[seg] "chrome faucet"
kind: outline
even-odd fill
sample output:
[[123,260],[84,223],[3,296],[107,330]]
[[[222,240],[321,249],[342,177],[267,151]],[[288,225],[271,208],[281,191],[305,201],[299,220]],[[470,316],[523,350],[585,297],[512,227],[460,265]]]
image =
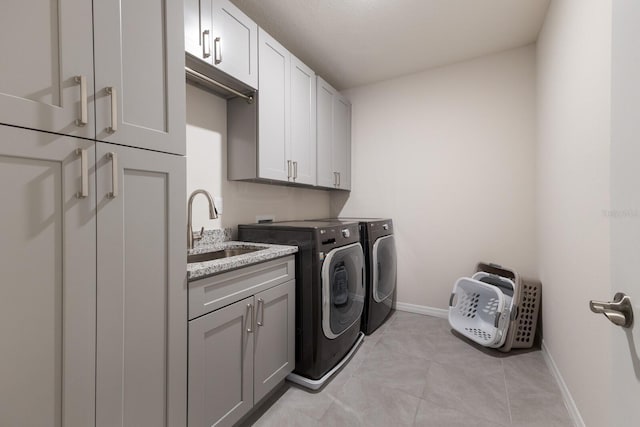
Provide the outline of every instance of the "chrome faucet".
[[188,200],[188,216],[187,233],[187,237],[188,249],[193,249],[194,242],[203,238],[204,228],[203,226],[201,230],[199,236],[195,236],[193,231],[192,224],[192,207],[193,201],[196,195],[201,194],[205,195],[207,197],[209,204],[209,215],[210,219],[214,219],[218,218],[218,213],[216,208],[212,197],[210,193],[203,189],[199,189],[192,192]]

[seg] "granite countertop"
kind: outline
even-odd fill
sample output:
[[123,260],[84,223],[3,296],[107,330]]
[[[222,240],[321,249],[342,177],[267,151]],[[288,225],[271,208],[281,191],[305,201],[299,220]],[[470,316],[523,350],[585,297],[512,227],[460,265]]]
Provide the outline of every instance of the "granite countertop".
[[205,235],[203,239],[197,242],[194,249],[188,251],[188,255],[218,251],[226,249],[249,248],[259,248],[261,249],[248,253],[204,262],[192,263],[187,264],[187,273],[188,281],[193,281],[242,267],[292,254],[298,252],[297,246],[290,246],[260,243],[233,241],[229,240],[231,236],[231,229],[223,230],[211,230],[205,231]]

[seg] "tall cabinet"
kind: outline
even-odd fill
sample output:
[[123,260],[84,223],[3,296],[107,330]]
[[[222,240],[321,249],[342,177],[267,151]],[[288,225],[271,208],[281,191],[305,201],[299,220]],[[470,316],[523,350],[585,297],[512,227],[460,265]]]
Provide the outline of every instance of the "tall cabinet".
[[0,83],[0,175],[3,198],[0,249],[0,338],[4,346],[0,378],[0,425],[57,426],[186,426],[186,312],[185,169],[184,86],[182,24],[182,3],[166,0],[160,2],[60,0],[45,4],[11,1],[0,18],[0,35],[4,41],[20,38],[21,43],[0,43],[3,67]]

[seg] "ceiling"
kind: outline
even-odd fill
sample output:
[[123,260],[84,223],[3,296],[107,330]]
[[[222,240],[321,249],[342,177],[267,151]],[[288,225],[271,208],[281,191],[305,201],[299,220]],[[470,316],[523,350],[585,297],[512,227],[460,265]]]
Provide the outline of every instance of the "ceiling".
[[296,56],[340,90],[391,78],[532,43],[537,39],[550,0],[231,0],[241,9]]

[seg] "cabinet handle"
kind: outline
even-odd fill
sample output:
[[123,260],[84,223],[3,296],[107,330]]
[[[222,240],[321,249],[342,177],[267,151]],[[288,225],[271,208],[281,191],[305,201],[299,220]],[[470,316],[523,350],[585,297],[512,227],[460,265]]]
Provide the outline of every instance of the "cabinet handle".
[[337,172],[338,183],[337,186],[340,187],[341,187],[341,172]]
[[222,62],[221,41],[220,37],[216,37],[214,40],[214,62],[216,66]]
[[112,172],[112,191],[107,193],[107,198],[113,199],[117,197],[119,193],[118,186],[118,167],[117,154],[114,152],[108,152],[107,157],[111,160]]
[[288,174],[287,178],[290,179],[292,176],[292,162],[291,160],[287,160],[287,174]]
[[338,183],[337,172],[333,172],[334,178],[334,187],[337,187],[338,185]]
[[[257,323],[258,326],[264,326],[264,300],[261,298],[258,299],[257,310],[257,315],[258,315],[260,319]],[[260,309],[262,306],[262,312]]]
[[246,330],[249,333],[253,333],[254,331],[252,327],[252,326],[254,322],[254,311],[253,304],[247,304],[247,309],[250,313],[250,316],[247,316],[247,322],[248,326]]
[[115,133],[118,129],[117,98],[117,91],[115,87],[106,87],[106,92],[111,98],[111,126],[107,128],[107,132],[111,133]]
[[203,31],[202,40],[204,41],[202,42],[203,48],[203,58],[208,58],[211,56],[210,39],[210,32],[208,29]]
[[81,187],[80,191],[75,194],[78,199],[82,199],[88,197],[89,193],[88,165],[88,158],[87,149],[75,149],[76,156],[80,157],[81,163]]
[[295,161],[293,163],[293,176],[294,182],[297,179],[298,175],[298,163],[299,162]]
[[87,85],[85,76],[80,75],[74,77],[74,81],[80,85],[80,118],[75,121],[76,126],[81,127],[85,126],[88,122]]

